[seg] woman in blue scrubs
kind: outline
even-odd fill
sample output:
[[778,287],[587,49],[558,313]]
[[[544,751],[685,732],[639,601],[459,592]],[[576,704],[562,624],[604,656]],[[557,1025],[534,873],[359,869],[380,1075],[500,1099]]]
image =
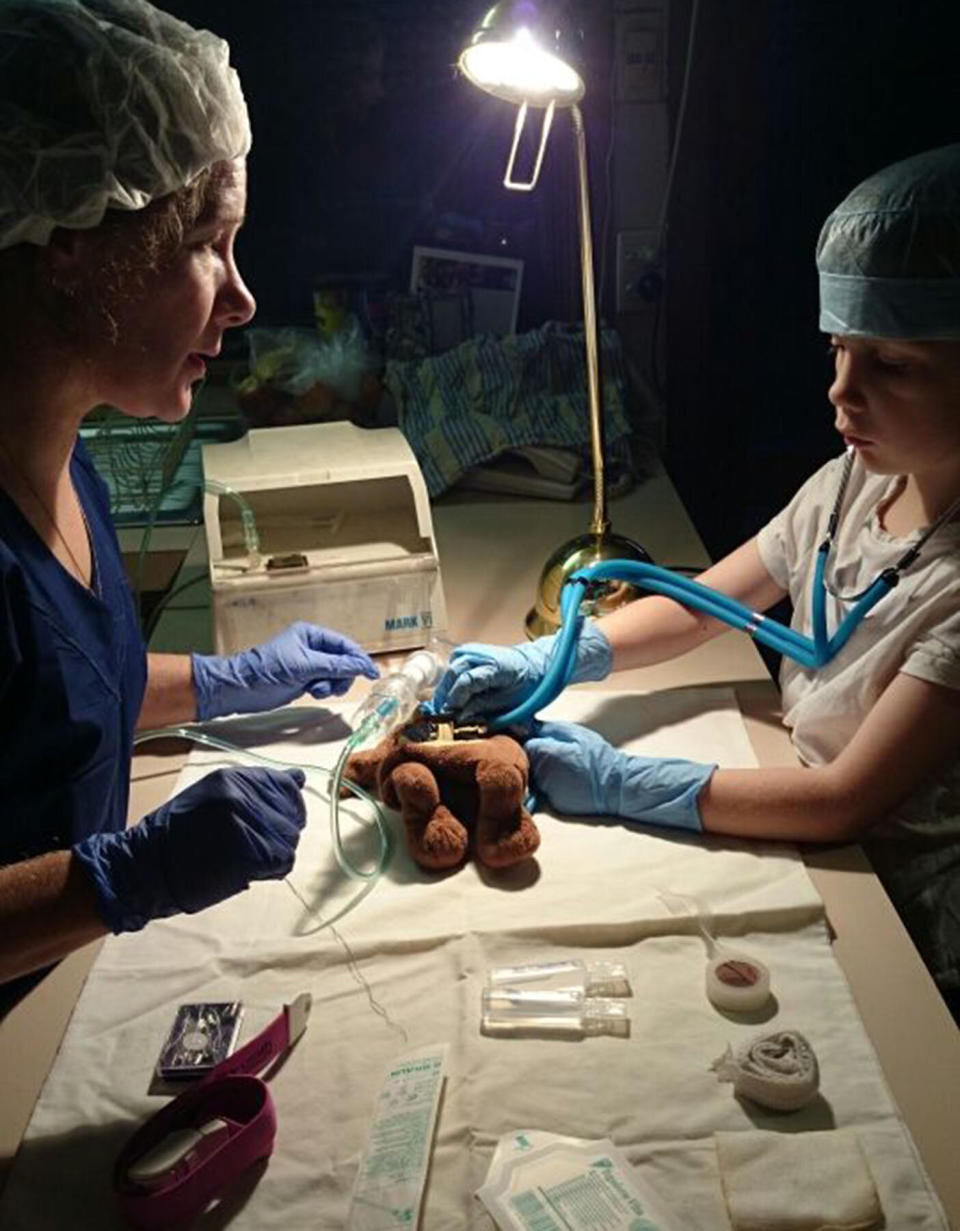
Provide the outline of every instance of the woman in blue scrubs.
[[127,830],[125,826],[134,729],[274,708],[302,694],[341,695],[357,675],[376,676],[377,668],[359,646],[338,633],[308,624],[295,625],[265,645],[227,658],[146,654],[109,512],[107,493],[77,435],[85,414],[104,403],[135,417],[176,422],[189,412],[193,389],[229,328],[248,323],[256,306],[237,269],[233,244],[246,212],[245,156],[251,142],[246,107],[224,43],[137,0],[15,0],[0,11],[0,470],[0,983],[44,966],[105,932],[135,930],[154,918],[203,908],[247,887],[251,880],[283,876],[290,869],[304,818],[301,773],[243,769],[214,772]]

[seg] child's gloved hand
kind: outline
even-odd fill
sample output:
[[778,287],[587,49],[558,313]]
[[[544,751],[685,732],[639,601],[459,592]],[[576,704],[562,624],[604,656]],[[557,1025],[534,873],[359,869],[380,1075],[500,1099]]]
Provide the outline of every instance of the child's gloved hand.
[[[464,719],[492,713],[505,713],[524,701],[544,678],[556,638],[547,636],[511,647],[504,647],[479,643],[466,643],[456,648],[433,696],[433,707],[436,712],[450,712]],[[593,622],[585,622],[579,639],[572,683],[603,680],[612,669],[612,651],[606,635]]]
[[192,654],[193,679],[197,695],[197,718],[202,721],[236,713],[254,713],[281,707],[307,692],[317,699],[344,695],[357,675],[375,679],[380,673],[375,663],[355,642],[339,633],[307,622],[296,622],[265,644],[227,657]]
[[301,792],[305,779],[301,770],[277,771],[264,768],[219,769],[192,785],[124,832],[94,834],[73,846],[73,855],[93,882],[102,917],[114,933],[139,930],[150,920],[182,912],[193,913],[246,889],[253,880],[281,878],[290,871],[306,814]]
[[565,722],[539,722],[525,745],[530,764],[530,779],[539,797],[545,797],[557,811],[574,815],[615,816],[668,827],[702,831],[702,822],[698,807],[699,795],[718,766],[677,759],[649,758],[625,754],[587,727]]

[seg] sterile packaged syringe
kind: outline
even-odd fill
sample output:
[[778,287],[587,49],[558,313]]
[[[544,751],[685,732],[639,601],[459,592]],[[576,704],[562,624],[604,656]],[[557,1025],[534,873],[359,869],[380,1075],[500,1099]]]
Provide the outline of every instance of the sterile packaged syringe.
[[486,987],[482,992],[481,1032],[490,1036],[554,1035],[579,1038],[603,1034],[627,1037],[630,1031],[630,1023],[626,1004],[621,1000],[586,996],[580,990],[549,990]]
[[491,988],[524,988],[542,990],[579,990],[584,996],[609,997],[629,996],[631,992],[625,964],[603,961],[586,962],[575,958],[541,963],[494,967],[487,974],[487,986]]
[[368,1139],[356,1176],[345,1231],[409,1231],[420,1226],[420,1214],[443,1086],[448,1045],[441,1043],[407,1053],[394,1060],[388,1068],[378,1095]]

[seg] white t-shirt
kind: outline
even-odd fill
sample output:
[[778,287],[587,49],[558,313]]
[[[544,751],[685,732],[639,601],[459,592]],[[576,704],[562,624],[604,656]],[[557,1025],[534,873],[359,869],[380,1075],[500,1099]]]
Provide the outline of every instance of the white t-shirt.
[[[960,524],[955,520],[937,531],[894,589],[878,601],[834,660],[815,672],[784,658],[780,673],[784,718],[800,758],[810,766],[831,762],[847,744],[886,686],[900,672],[960,690]],[[957,761],[869,831],[863,843],[936,977],[947,987],[960,987],[960,734],[957,730]],[[843,463],[843,457],[828,462],[806,482],[791,502],[762,529],[757,540],[761,558],[770,575],[788,591],[794,608],[792,627],[810,636],[812,591],[817,550],[825,535]],[[882,512],[903,481],[897,477],[874,475],[855,463],[847,491],[839,529],[827,566],[827,580],[834,590],[844,595],[860,593],[917,542],[920,532],[900,540],[883,529]],[[827,594],[827,631],[832,633],[850,606]]]

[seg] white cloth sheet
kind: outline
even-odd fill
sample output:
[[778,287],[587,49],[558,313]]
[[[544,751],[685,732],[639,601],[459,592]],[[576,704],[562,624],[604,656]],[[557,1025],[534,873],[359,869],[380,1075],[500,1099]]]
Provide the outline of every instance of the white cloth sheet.
[[[448,1072],[421,1226],[428,1231],[490,1231],[491,1221],[473,1194],[484,1180],[496,1140],[517,1126],[616,1142],[689,1231],[728,1231],[713,1136],[718,1131],[856,1128],[892,1229],[930,1231],[948,1226],[888,1091],[827,937],[822,906],[795,849],[677,836],[616,824],[541,817],[542,847],[532,868],[494,877],[469,865],[448,877],[427,876],[399,848],[384,878],[330,934],[283,884],[263,884],[209,911],[153,924],[140,934],[108,939],[86,984],[0,1205],[3,1231],[121,1227],[110,1193],[111,1161],[127,1134],[161,1102],[150,1090],[153,1063],[179,1002],[241,999],[247,1007],[245,1039],[302,990],[315,997],[310,1026],[272,1081],[280,1130],[273,1158],[202,1221],[204,1228],[341,1228],[384,1067],[405,1049],[449,1042]],[[630,1039],[485,1039],[479,1033],[480,991],[488,967],[570,957],[625,962],[632,986]],[[648,696],[592,692],[570,689],[550,713],[589,723],[636,752],[678,754],[737,767],[756,763],[732,695],[724,689],[695,689]],[[758,1032],[758,1022],[803,1031],[821,1060],[821,1094],[808,1108],[785,1116],[739,1103],[710,1069],[714,1058]],[[671,913],[656,894],[662,889],[695,896],[713,914],[718,932],[770,966],[775,999],[769,1017],[737,1021],[714,1010],[704,996],[705,948],[693,925]],[[332,766],[347,732],[337,709],[306,706],[251,721],[218,724],[219,731],[282,760]],[[310,794],[308,823],[292,878],[299,892],[329,916],[355,892],[332,862],[326,800]],[[224,758],[204,751],[192,754],[180,787]]]

